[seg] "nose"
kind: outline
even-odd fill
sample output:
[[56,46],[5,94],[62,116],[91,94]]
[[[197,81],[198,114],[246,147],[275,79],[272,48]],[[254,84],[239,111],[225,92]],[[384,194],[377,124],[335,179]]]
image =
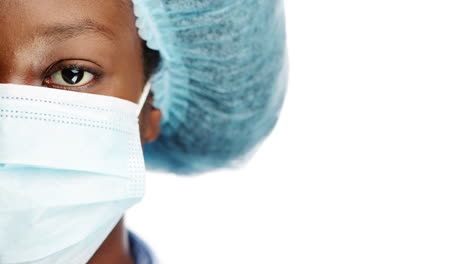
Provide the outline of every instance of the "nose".
[[39,80],[31,70],[26,69],[22,69],[13,65],[9,65],[8,67],[1,67],[0,65],[0,83],[6,83],[26,85],[42,85],[42,80]]

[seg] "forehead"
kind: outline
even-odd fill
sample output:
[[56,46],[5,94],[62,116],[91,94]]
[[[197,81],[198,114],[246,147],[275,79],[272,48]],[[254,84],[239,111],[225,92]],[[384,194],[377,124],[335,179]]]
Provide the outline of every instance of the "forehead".
[[24,43],[37,37],[41,33],[51,33],[49,30],[59,26],[68,25],[84,25],[83,29],[101,29],[117,36],[128,34],[128,32],[134,29],[134,17],[129,0],[41,0],[0,0],[0,35],[3,42]]

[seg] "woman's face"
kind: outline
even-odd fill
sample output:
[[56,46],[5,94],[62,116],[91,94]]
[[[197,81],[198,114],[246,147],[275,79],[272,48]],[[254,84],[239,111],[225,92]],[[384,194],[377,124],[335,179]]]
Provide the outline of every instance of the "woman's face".
[[[130,0],[111,0],[107,1],[87,0],[0,0],[0,83],[10,83],[32,85],[88,93],[112,96],[137,103],[145,83],[142,52],[142,42],[138,35]],[[153,140],[159,132],[159,112],[151,108],[151,104],[147,104],[143,111],[141,123],[150,128],[142,129],[142,143]]]

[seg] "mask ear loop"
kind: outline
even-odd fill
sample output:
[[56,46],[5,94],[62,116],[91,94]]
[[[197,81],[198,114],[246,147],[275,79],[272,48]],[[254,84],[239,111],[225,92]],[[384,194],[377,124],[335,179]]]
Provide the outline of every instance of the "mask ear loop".
[[144,105],[148,96],[151,86],[151,79],[153,78],[150,78],[147,82],[144,88],[141,96],[138,103],[137,115],[139,116]]

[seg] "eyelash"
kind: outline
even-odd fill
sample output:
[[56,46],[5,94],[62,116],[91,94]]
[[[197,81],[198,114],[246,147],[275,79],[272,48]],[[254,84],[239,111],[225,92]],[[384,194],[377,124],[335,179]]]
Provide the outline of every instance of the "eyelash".
[[[100,72],[92,68],[75,63],[71,64],[64,64],[60,66],[56,67],[54,66],[50,69],[44,78],[43,84],[49,87],[67,89],[72,90],[78,90],[83,89],[95,84],[96,82],[100,80],[102,76],[102,72]],[[94,77],[93,81],[89,82],[89,83],[82,86],[66,86],[49,84],[45,81],[46,79],[53,77],[51,76],[57,72],[64,70],[68,70],[66,69],[75,69],[87,72],[93,75]]]

